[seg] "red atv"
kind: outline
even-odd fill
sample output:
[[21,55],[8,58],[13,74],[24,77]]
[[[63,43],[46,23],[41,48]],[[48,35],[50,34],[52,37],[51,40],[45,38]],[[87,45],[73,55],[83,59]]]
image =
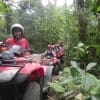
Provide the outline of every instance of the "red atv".
[[47,57],[44,57],[42,61],[42,65],[50,66],[54,66],[53,70],[53,74],[58,74],[60,66],[60,62],[59,59],[55,58],[57,57],[45,56]]
[[[20,49],[14,47],[14,48],[4,52],[0,53],[0,99],[3,100],[42,100],[42,98],[43,88],[48,84],[45,84],[49,81],[51,81],[53,65],[52,67],[44,66],[41,65],[37,63],[33,63],[31,59],[27,59],[24,57],[17,57],[13,56],[12,51],[19,55],[20,51]],[[15,52],[17,49],[17,53]]]
[[64,62],[64,58],[65,50],[64,46],[60,46],[59,44],[55,44],[54,48],[55,54],[56,52],[56,56],[59,60],[60,58],[60,60],[62,64]]

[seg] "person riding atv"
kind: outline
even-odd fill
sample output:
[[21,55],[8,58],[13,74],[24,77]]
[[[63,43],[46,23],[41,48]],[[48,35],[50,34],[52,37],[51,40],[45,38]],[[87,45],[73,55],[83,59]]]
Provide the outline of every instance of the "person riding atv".
[[23,57],[28,58],[33,54],[33,50],[31,49],[25,49],[23,52]]
[[48,47],[46,51],[44,52],[44,56],[47,57],[56,57],[56,55],[54,51],[53,50],[53,46],[52,45],[48,45]]
[[42,61],[42,65],[53,66],[54,66],[53,70],[53,74],[58,74],[59,68],[60,67],[59,64],[59,60],[58,60],[54,51],[54,46],[52,45],[48,45],[48,47],[44,54],[43,60]]
[[[45,91],[47,86],[47,82],[50,82],[52,78],[52,76],[53,66],[46,66],[42,65],[39,63],[33,62],[35,61],[29,61],[32,59],[26,59],[28,58],[32,58],[28,56],[32,55],[31,54],[29,44],[27,40],[23,37],[24,35],[24,29],[22,25],[18,24],[14,24],[13,26],[12,24],[11,30],[13,37],[9,38],[6,41],[7,47],[8,48],[4,49],[5,46],[0,46],[0,51],[1,49],[0,56],[0,99],[3,100],[42,100],[42,95],[44,91]],[[11,55],[13,54],[17,54],[17,56],[15,55]],[[21,57],[20,55],[21,53]],[[1,48],[2,47],[4,48]]]
[[0,42],[0,53],[4,52],[8,50],[7,44],[5,42],[1,41]]
[[13,37],[8,38],[6,41],[6,42],[8,45],[10,49],[13,45],[18,45],[22,47],[24,49],[29,49],[30,47],[28,42],[27,39],[24,38],[24,27],[20,24],[13,24],[11,27],[11,32],[13,36]]

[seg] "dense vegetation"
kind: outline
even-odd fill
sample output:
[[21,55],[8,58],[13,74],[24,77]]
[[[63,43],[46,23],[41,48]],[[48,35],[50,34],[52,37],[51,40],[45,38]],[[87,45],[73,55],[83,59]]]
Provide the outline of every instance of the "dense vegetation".
[[[41,2],[41,0],[27,0],[21,1],[19,2],[19,6],[16,6],[16,9],[12,9],[14,3],[9,3],[10,0],[4,0],[0,1],[0,40],[5,40],[8,36],[12,35],[10,33],[10,26],[14,23],[21,23],[25,28],[25,35],[29,41],[31,45],[31,47],[38,51],[39,52],[43,52],[46,48],[48,44],[52,44],[57,43],[61,41],[64,41],[65,49],[66,47],[65,61],[63,65],[65,67],[63,71],[60,72],[58,77],[55,83],[49,83],[49,87],[52,87],[55,91],[55,96],[56,94],[58,100],[60,99],[64,100],[75,99],[79,95],[80,98],[84,98],[86,100],[99,100],[100,90],[100,61],[99,63],[100,57],[100,0],[74,0],[74,4],[69,7],[65,4],[61,7],[56,7],[57,0],[54,0],[54,5],[50,2],[48,2],[48,6],[43,6]],[[78,100],[82,100],[84,99],[80,99]]]

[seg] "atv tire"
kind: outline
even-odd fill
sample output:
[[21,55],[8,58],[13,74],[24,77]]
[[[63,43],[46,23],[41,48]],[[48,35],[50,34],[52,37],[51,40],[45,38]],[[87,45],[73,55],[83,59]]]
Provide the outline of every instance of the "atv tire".
[[28,84],[28,88],[27,86],[25,93],[23,97],[23,100],[41,100],[41,90],[40,85],[36,82],[31,82]]
[[54,75],[58,75],[59,71],[59,64],[55,64],[54,66],[53,73]]

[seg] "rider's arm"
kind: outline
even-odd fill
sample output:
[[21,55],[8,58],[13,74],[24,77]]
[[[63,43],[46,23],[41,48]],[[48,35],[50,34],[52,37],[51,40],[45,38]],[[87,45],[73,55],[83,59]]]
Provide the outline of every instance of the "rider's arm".
[[52,53],[54,56],[55,58],[56,56],[56,55],[54,51],[52,51]]

